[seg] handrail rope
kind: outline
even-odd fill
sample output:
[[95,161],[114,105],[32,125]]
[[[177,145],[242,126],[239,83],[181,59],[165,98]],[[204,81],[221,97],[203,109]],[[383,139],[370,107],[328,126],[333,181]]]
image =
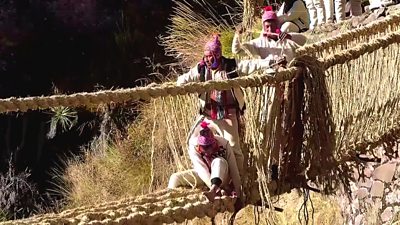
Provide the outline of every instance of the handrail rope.
[[[187,219],[192,219],[196,217],[213,216],[218,212],[233,211],[233,200],[226,197],[217,200],[213,203],[201,199],[200,194],[171,195],[167,193],[158,197],[150,197],[135,201],[128,201],[119,205],[115,202],[98,207],[103,212],[94,212],[92,208],[84,207],[77,211],[71,210],[60,218],[52,218],[53,213],[47,217],[38,217],[26,220],[30,224],[36,221],[45,222],[60,222],[68,224],[75,224],[80,222],[102,224],[115,223],[144,224],[180,223]],[[179,86],[171,82],[160,85],[89,93],[77,93],[70,95],[57,95],[45,97],[33,97],[0,99],[0,112],[19,111],[26,111],[30,109],[42,109],[60,106],[70,106],[74,107],[112,102],[122,102],[132,100],[147,99],[171,95],[182,95],[188,93],[196,93],[208,91],[213,89],[224,90],[234,87],[251,87],[258,86],[268,83],[275,83],[291,79],[297,70],[294,66],[276,74],[275,77],[268,75],[252,75],[224,81],[210,81],[202,83],[191,83]],[[400,31],[389,33],[383,37],[375,39],[368,43],[363,43],[349,49],[319,59],[324,69],[356,59],[362,55],[375,51],[381,48],[385,48],[394,43],[400,43]],[[321,42],[317,45],[312,45],[301,48],[298,53],[304,51],[303,55],[311,49],[317,50],[322,49],[351,37],[360,36],[379,24],[399,23],[400,18],[397,14],[384,22],[380,21],[362,28],[357,31],[351,31],[325,42]],[[383,134],[379,137],[375,137],[374,140],[369,140],[367,144],[377,145],[371,142],[380,142],[389,134]],[[126,210],[116,211],[120,206],[130,208]],[[396,124],[392,130],[398,131],[400,126]],[[383,29],[379,25],[379,30]],[[358,144],[355,148],[360,148]],[[175,201],[173,205],[171,199]]]
[[234,209],[234,199],[227,197],[218,198],[212,203],[210,202],[197,190],[186,191],[182,190],[176,190],[172,193],[193,193],[187,197],[185,195],[175,198],[166,199],[167,201],[152,203],[141,205],[117,205],[117,207],[108,209],[92,207],[92,210],[83,212],[77,214],[66,216],[62,213],[58,214],[50,214],[42,216],[15,221],[11,221],[0,224],[11,224],[16,221],[19,224],[61,224],[76,224],[80,223],[97,224],[103,224],[116,223],[120,224],[129,222],[129,224],[153,224],[172,223],[176,222],[181,223],[186,219],[192,219],[196,217],[201,218],[205,216],[214,217],[218,212],[233,211]]
[[160,85],[151,85],[144,87],[140,87],[124,89],[99,91],[90,93],[84,92],[67,95],[39,96],[22,98],[17,98],[13,97],[5,99],[0,99],[0,113],[16,111],[26,112],[28,110],[46,109],[48,108],[64,106],[65,107],[72,107],[89,106],[112,102],[116,103],[120,103],[128,101],[143,100],[160,97],[182,95],[190,93],[200,93],[213,90],[228,90],[234,87],[254,87],[263,85],[267,83],[273,84],[292,79],[297,71],[297,68],[289,68],[275,74],[275,76],[266,74],[262,75],[250,75],[228,80],[219,81],[193,82],[178,86],[172,82],[164,83]]
[[[151,204],[158,205],[162,204],[171,205],[166,202],[172,199],[176,199],[186,197],[187,202],[195,202],[203,197],[199,195],[197,191],[189,190],[181,190],[177,191],[169,190],[170,191],[164,190],[163,195],[157,196],[150,194],[140,197],[132,197],[128,198],[118,201],[114,201],[95,205],[80,207],[63,211],[58,214],[57,218],[69,218],[74,217],[80,214],[88,213],[96,211],[103,211],[114,210],[118,208],[129,207],[139,207],[145,206]],[[52,214],[47,214],[36,217],[31,217],[29,222],[34,222],[38,220],[50,219],[55,215]],[[182,202],[174,201],[174,205],[182,204]]]
[[377,38],[367,43],[358,44],[358,45],[352,48],[338,52],[339,53],[334,53],[328,56],[319,59],[323,64],[325,70],[333,66],[346,63],[347,62],[356,59],[365,54],[371,53],[379,49],[383,48],[387,48],[390,44],[400,43],[400,31],[395,31],[397,32],[392,32],[380,38]]
[[[128,202],[112,205],[101,207],[95,207],[85,210],[79,211],[75,211],[72,213],[60,213],[58,218],[63,218],[67,219],[76,217],[80,215],[95,214],[100,212],[100,213],[108,211],[115,211],[116,214],[120,214],[121,209],[127,209],[133,212],[139,211],[143,211],[150,214],[153,211],[161,210],[167,207],[174,207],[183,206],[189,203],[193,203],[203,201],[204,197],[197,192],[189,195],[182,194],[181,196],[167,196],[164,200],[158,201],[155,199],[151,199],[147,202],[143,202],[142,204],[138,204],[134,202]],[[48,218],[42,217],[42,219],[50,219],[53,217]]]
[[391,15],[386,18],[382,20],[375,21],[364,26],[342,33],[339,35],[325,39],[321,41],[312,44],[308,44],[297,49],[295,54],[298,56],[306,54],[311,54],[328,49],[328,48],[344,44],[348,41],[350,41],[360,37],[368,35],[375,34],[386,31],[389,26],[398,25],[400,24],[400,14],[394,14],[396,15]]

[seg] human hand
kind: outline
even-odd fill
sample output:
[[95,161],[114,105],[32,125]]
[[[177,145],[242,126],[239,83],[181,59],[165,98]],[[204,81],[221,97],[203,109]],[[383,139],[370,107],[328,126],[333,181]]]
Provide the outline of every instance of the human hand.
[[279,33],[278,41],[279,40],[280,41],[286,39],[291,39],[292,37],[289,33],[285,32],[283,32]]
[[240,25],[237,25],[235,29],[237,34],[242,34],[245,30],[245,29],[242,24],[238,24]]
[[275,70],[278,72],[280,72],[286,69],[285,67],[281,66],[280,66]]
[[284,56],[280,56],[282,57],[278,57],[276,61],[276,63],[280,66],[286,67],[287,63],[286,57]]
[[271,66],[274,70],[278,72],[285,68],[286,68],[287,63],[286,58],[286,57],[282,56],[284,57],[277,57],[274,61],[274,62]]
[[277,41],[279,40],[279,34],[275,33],[268,32],[270,33],[264,33],[263,36],[274,40]]
[[206,191],[202,193],[204,194],[203,195],[211,202],[213,202],[217,194],[215,193],[217,192],[211,191]]

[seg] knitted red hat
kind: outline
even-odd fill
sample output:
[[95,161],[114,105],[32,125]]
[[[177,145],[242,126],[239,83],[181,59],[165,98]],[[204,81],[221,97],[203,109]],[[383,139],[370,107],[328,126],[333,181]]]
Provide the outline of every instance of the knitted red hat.
[[272,6],[266,6],[263,8],[262,21],[263,22],[264,22],[268,20],[277,20],[277,16],[275,12],[273,10]]
[[209,127],[208,128],[208,123],[203,121],[200,125],[202,128],[200,131],[200,135],[198,138],[198,142],[197,140],[198,145],[205,146],[214,144],[216,141],[214,137],[213,133]]
[[222,45],[219,39],[220,39],[220,35],[219,34],[215,34],[211,37],[213,38],[207,42],[204,47],[204,50],[207,51],[211,51],[213,54],[221,56],[222,54]]

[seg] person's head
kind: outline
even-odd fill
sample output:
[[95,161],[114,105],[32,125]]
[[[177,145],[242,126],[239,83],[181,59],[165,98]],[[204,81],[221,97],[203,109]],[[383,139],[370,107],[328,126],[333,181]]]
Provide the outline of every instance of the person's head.
[[215,69],[219,67],[221,61],[222,53],[222,46],[220,40],[219,41],[220,36],[217,34],[216,34],[212,36],[212,38],[208,41],[207,41],[204,47],[204,61],[207,66],[213,68],[211,69]]
[[262,18],[263,32],[266,33],[276,33],[276,30],[279,28],[278,23],[278,19],[276,13],[273,11],[271,6],[266,6],[263,11]]
[[207,123],[203,121],[200,125],[202,129],[200,130],[200,134],[197,141],[198,146],[201,151],[207,153],[207,152],[211,152],[214,148],[217,142],[212,131],[208,126],[208,123]]

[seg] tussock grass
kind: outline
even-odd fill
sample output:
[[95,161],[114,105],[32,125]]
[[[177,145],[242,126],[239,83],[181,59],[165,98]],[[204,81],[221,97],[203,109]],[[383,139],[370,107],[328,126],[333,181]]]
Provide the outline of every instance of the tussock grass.
[[67,166],[64,175],[57,174],[62,180],[66,187],[62,189],[63,194],[67,197],[67,208],[110,201],[133,195],[138,195],[146,193],[150,184],[151,167],[150,160],[150,152],[151,140],[148,139],[147,123],[152,123],[145,117],[139,116],[133,124],[128,129],[129,133],[128,137],[122,140],[117,138],[114,140],[104,139],[102,134],[99,138],[94,139],[90,145],[83,149],[84,153],[83,156],[70,159],[65,162]]
[[142,194],[149,182],[150,172],[149,162],[145,158],[141,160],[135,159],[131,156],[127,155],[115,148],[111,147],[104,152],[94,151],[86,151],[83,161],[76,159],[71,161],[64,177],[71,184],[68,190],[68,207],[74,207],[84,205],[88,205],[115,200],[132,195]]

